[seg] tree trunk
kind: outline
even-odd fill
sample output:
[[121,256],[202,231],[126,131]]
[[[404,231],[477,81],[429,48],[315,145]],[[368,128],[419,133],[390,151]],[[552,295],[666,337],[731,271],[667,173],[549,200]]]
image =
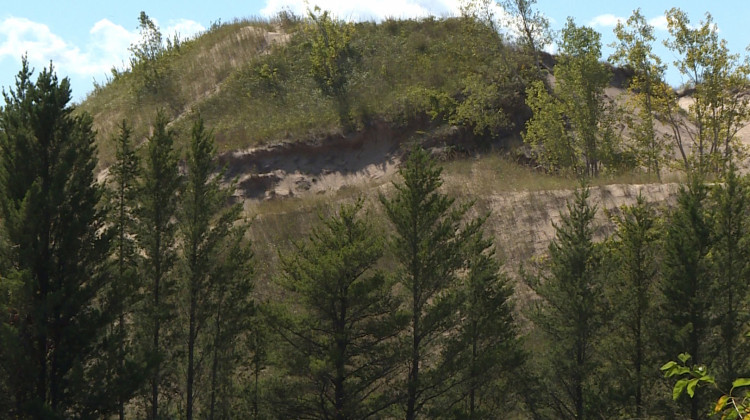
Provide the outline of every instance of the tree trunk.
[[195,287],[191,284],[190,296],[189,319],[188,350],[187,392],[186,417],[187,420],[192,420],[193,416],[193,407],[194,403],[193,399],[194,369],[194,353],[196,337],[195,315],[196,309],[196,299],[197,299]]

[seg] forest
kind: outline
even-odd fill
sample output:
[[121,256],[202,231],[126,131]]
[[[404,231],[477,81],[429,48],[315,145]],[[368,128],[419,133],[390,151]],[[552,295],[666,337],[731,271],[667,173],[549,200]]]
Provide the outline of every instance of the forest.
[[[603,61],[599,33],[570,19],[557,36],[532,0],[507,0],[501,4],[514,18],[516,38],[501,37],[487,1],[464,2],[464,16],[439,20],[349,24],[315,7],[305,18],[282,13],[277,20],[292,36],[288,44],[256,57],[222,83],[222,92],[186,111],[174,65],[200,47],[199,40],[165,40],[145,12],[140,15],[142,43],[133,45],[130,69],[117,71],[82,104],[73,104],[68,79],[58,77],[52,64],[37,72],[24,62],[0,109],[0,412],[3,418],[30,419],[597,419],[746,418],[750,413],[750,180],[746,174],[747,151],[738,134],[750,117],[750,64],[728,51],[709,15],[697,25],[680,9],[667,10],[671,48],[689,81],[689,107],[679,105],[685,96],[664,82],[665,67],[653,51],[653,29],[638,10],[616,29],[615,55]],[[345,200],[324,198],[309,226],[283,243],[264,242],[250,232],[260,217],[249,214],[235,169],[226,165],[226,152],[266,140],[252,135],[254,119],[239,130],[222,119],[229,106],[255,110],[269,125],[262,135],[273,139],[280,127],[293,137],[332,129],[345,139],[380,123],[420,133],[399,145],[397,173],[377,188],[357,190]],[[472,159],[497,147],[545,176],[569,180],[572,187],[545,253],[524,259],[518,266],[506,264],[487,224],[491,215],[475,197],[455,194],[444,186],[447,160]],[[652,183],[676,182],[675,195],[661,204],[638,194],[633,205],[603,209],[590,196],[593,184],[621,174],[645,176]],[[113,91],[131,98],[130,117],[101,121],[101,100]],[[438,150],[424,135],[452,126],[468,141]],[[456,28],[479,39],[468,52],[445,41],[445,33]],[[377,66],[379,45],[403,46],[395,67]],[[423,82],[421,72],[451,65],[458,69]],[[615,74],[622,76],[623,97],[607,95]],[[300,117],[265,115],[285,108],[306,109]],[[376,83],[389,86],[366,100],[362,95]],[[555,38],[560,50],[554,57],[543,51]],[[201,37],[215,35],[225,27],[219,24]],[[455,60],[464,52],[479,61]],[[610,224],[596,222],[602,212]]]

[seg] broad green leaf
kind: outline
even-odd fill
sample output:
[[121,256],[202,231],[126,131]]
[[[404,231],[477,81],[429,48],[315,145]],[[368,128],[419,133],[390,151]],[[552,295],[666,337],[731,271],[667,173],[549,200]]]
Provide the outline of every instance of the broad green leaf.
[[673,389],[673,399],[676,400],[681,396],[685,389],[687,385],[688,381],[688,379],[681,379],[676,382],[676,383]]
[[671,369],[677,365],[678,364],[674,361],[669,361],[660,368],[661,371],[665,371]]
[[678,355],[678,358],[683,364],[688,362],[687,361],[691,358],[691,355],[687,353],[682,353]]
[[699,381],[700,380],[696,378],[696,379],[689,380],[687,384],[687,391],[688,395],[692,398],[694,397],[695,388]]
[[742,387],[750,385],[750,378],[737,378],[732,384],[732,388]]

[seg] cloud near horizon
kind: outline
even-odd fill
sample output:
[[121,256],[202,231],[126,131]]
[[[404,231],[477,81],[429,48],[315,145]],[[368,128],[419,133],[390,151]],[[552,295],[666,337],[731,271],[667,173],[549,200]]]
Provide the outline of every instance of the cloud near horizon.
[[[596,27],[614,28],[619,23],[625,24],[628,18],[612,15],[614,14],[603,14],[593,18],[588,24],[589,26]],[[654,29],[664,31],[668,30],[666,15],[661,15],[656,17],[652,18],[647,21]]]
[[[460,0],[384,0],[380,1],[364,0],[352,0],[345,2],[334,0],[317,0],[314,4],[324,10],[328,10],[340,19],[355,21],[368,20],[380,21],[389,18],[416,18],[430,16],[460,16]],[[304,0],[268,0],[260,12],[263,16],[270,17],[283,10],[289,10],[298,15],[302,16],[306,15],[308,9],[313,7],[310,3]]]
[[627,19],[627,18],[616,16],[612,14],[604,14],[595,17],[589,22],[589,26],[596,27],[615,27],[619,23],[624,23]]
[[[89,31],[88,38],[83,45],[77,45],[64,39],[55,33],[45,24],[21,17],[8,17],[0,22],[0,60],[8,59],[19,60],[25,54],[32,67],[40,68],[48,66],[51,60],[60,74],[80,76],[92,79],[105,77],[114,66],[121,69],[126,67],[130,53],[127,49],[140,38],[138,31],[131,31],[104,18],[96,22]],[[195,21],[181,19],[173,21],[162,32],[165,38],[178,34],[181,39],[186,39],[204,30],[204,27]]]

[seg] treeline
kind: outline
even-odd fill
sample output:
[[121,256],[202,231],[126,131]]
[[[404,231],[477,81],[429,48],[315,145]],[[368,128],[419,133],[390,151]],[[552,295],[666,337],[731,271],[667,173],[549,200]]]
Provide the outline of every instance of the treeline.
[[471,203],[458,203],[441,192],[441,170],[425,150],[413,148],[404,162],[392,192],[378,196],[387,232],[376,229],[375,208],[361,199],[337,209],[280,258],[275,280],[282,297],[267,303],[253,299],[253,260],[239,206],[230,204],[231,185],[224,186],[211,135],[199,119],[194,123],[185,157],[176,155],[167,119],[157,114],[147,143],[136,148],[124,122],[116,139],[118,158],[102,184],[96,181],[94,135],[89,117],[71,115],[69,83],[45,68],[33,83],[25,64],[0,113],[0,183],[2,218],[0,360],[0,410],[15,418],[460,418],[494,418],[703,417],[715,400],[707,389],[695,389],[695,398],[671,402],[670,382],[660,377],[659,366],[687,350],[696,363],[708,366],[723,389],[748,370],[748,344],[743,338],[748,320],[748,186],[730,165],[723,183],[708,185],[695,177],[679,191],[674,209],[656,208],[643,200],[612,214],[616,231],[602,241],[594,241],[596,207],[589,202],[587,188],[581,188],[569,203],[546,257],[526,266],[520,278],[536,293],[530,302],[513,302],[514,285],[503,269],[483,228],[487,215],[474,216]]
[[[254,300],[254,262],[240,205],[231,204],[232,186],[217,163],[213,137],[198,117],[192,127],[184,157],[176,152],[168,117],[156,115],[146,143],[135,145],[128,122],[122,122],[114,139],[117,155],[103,182],[97,181],[95,135],[89,115],[73,113],[68,82],[45,68],[34,81],[25,62],[0,114],[0,411],[14,418],[311,418],[332,419],[393,418],[498,418],[705,417],[716,399],[707,388],[693,389],[696,397],[672,401],[671,382],[660,377],[659,366],[685,351],[713,372],[721,389],[728,389],[734,377],[747,376],[749,348],[744,338],[748,321],[748,186],[732,165],[740,158],[734,135],[746,104],[707,77],[696,85],[696,104],[685,113],[654,110],[632,120],[634,133],[650,133],[647,116],[673,118],[673,140],[689,139],[691,144],[677,142],[689,180],[678,192],[675,208],[656,208],[642,200],[611,215],[616,228],[611,236],[595,242],[594,207],[584,186],[569,203],[546,257],[525,265],[520,277],[534,292],[531,302],[513,302],[514,284],[496,257],[492,240],[483,233],[487,215],[476,216],[471,203],[458,203],[441,191],[441,170],[424,149],[410,149],[389,194],[381,194],[375,204],[360,200],[339,207],[281,256],[274,280],[281,297],[268,303]],[[526,136],[539,135],[535,153],[567,152],[547,161],[553,171],[567,161],[574,172],[588,177],[628,159],[612,128],[604,125],[601,90],[607,75],[598,61],[597,35],[570,22],[566,28],[564,54],[555,70],[556,87],[533,83],[527,101],[536,100]],[[346,48],[323,48],[325,40],[348,43],[347,31],[332,37],[316,37],[318,52],[334,52],[317,58],[321,89],[338,103],[342,126],[349,124],[345,93],[346,72],[338,76],[330,71]],[[632,153],[633,161],[658,175],[667,160],[664,153]],[[668,17],[675,30],[696,31],[678,10]],[[339,30],[324,13],[316,17],[319,34]],[[538,64],[538,42],[531,31],[526,44]],[[664,139],[634,136],[648,149]],[[684,32],[717,40],[710,24],[699,33]],[[634,99],[645,98],[646,87],[633,87]],[[652,96],[650,104],[674,104]],[[721,182],[706,184],[707,173]]]
[[[194,123],[186,156],[179,157],[173,146],[175,134],[162,114],[157,115],[146,143],[136,148],[125,121],[116,139],[117,158],[102,183],[96,180],[95,136],[88,115],[73,116],[67,79],[59,81],[51,68],[42,70],[35,82],[25,61],[0,113],[0,183],[2,219],[0,370],[0,410],[15,418],[361,418],[454,416],[480,418],[507,411],[512,376],[522,364],[523,354],[512,314],[512,286],[499,269],[491,240],[482,233],[486,216],[470,217],[471,204],[459,204],[439,191],[442,172],[424,149],[413,149],[403,166],[394,193],[379,198],[392,230],[387,236],[376,230],[362,200],[341,207],[281,258],[276,283],[285,291],[280,301],[256,303],[252,295],[254,265],[239,204],[230,205],[232,185],[223,186],[224,174],[217,165],[212,136],[199,119]],[[384,268],[388,256],[393,266]]]

